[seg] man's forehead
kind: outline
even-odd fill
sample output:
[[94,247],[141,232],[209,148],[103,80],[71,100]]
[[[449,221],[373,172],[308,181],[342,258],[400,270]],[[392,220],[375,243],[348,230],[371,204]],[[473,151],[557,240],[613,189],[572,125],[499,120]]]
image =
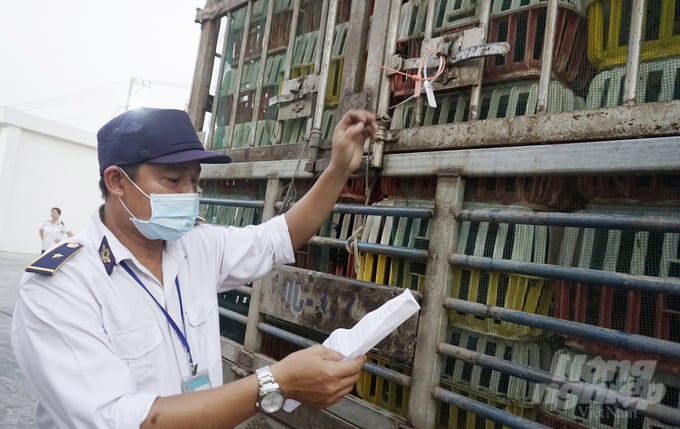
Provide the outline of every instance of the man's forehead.
[[200,173],[201,169],[200,163],[195,161],[180,163],[167,164],[151,163],[146,164],[157,171],[164,171],[179,172],[183,173],[185,172],[194,173],[192,172]]

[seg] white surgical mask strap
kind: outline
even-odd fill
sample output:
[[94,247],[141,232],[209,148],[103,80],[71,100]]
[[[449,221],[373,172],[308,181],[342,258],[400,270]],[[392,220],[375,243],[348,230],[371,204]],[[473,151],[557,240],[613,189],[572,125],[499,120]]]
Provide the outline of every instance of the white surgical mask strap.
[[119,201],[121,204],[131,217],[132,218],[137,219],[135,215],[133,214],[132,213],[120,197],[119,200]]
[[119,171],[123,174],[132,185],[144,195],[149,199],[150,199],[150,196],[139,187],[128,175],[123,169],[119,167]]

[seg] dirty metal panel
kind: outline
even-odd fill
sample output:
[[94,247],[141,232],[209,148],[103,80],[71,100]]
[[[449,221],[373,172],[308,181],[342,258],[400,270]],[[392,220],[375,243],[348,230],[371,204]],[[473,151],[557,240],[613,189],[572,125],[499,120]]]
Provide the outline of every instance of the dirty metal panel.
[[[355,280],[318,272],[285,266],[277,266],[267,278],[263,280],[261,292],[261,311],[276,318],[328,334],[337,328],[351,328],[366,314],[402,292],[402,289]],[[380,354],[393,357],[403,361],[410,361],[413,356],[418,316],[414,315],[376,347]]]
[[314,103],[314,94],[318,92],[318,83],[319,79],[317,75],[308,75],[306,76],[284,81],[282,85],[281,94],[271,98],[269,105],[280,103],[278,120],[287,120],[312,116],[312,107]]

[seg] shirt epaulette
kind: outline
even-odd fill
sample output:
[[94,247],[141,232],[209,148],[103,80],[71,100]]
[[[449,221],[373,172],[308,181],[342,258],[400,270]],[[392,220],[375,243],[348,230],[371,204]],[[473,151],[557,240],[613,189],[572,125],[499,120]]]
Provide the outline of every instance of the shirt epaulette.
[[76,242],[66,242],[44,253],[25,268],[25,272],[31,272],[39,274],[51,276],[55,274],[64,264],[84,247],[83,244]]

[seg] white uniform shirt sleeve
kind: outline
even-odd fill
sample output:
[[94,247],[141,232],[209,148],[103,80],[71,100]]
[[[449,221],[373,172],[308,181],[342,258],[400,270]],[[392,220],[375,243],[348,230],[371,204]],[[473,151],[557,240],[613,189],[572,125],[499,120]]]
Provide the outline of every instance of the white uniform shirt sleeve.
[[[115,355],[101,323],[100,307],[95,298],[84,289],[74,286],[85,280],[80,275],[68,273],[63,270],[51,279],[29,273],[20,290],[13,316],[11,335],[12,345],[19,367],[34,387],[42,409],[48,413],[59,428],[104,428],[121,429],[136,428],[143,422],[158,394],[154,392],[137,392],[135,382],[125,362]],[[89,281],[97,282],[93,275]]]
[[[216,258],[212,261],[218,266],[218,284],[221,290],[237,287],[261,277],[269,273],[275,264],[285,264],[294,262],[294,252],[287,223],[283,214],[259,225],[252,225],[241,228],[206,225],[196,228],[198,234],[192,234],[191,240],[198,238],[199,242],[187,243],[188,246],[205,245],[204,253]],[[216,250],[215,236],[219,237]]]

